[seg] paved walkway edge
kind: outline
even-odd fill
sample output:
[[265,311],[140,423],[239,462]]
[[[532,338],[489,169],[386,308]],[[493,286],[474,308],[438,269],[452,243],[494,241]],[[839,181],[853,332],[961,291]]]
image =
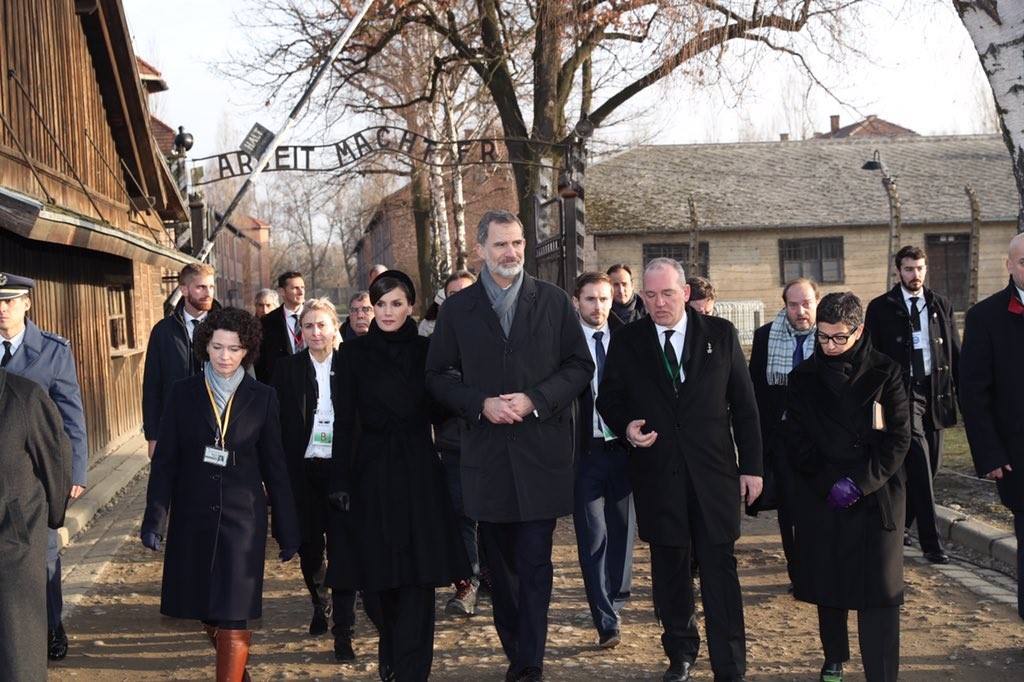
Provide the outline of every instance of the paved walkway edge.
[[146,441],[141,433],[122,444],[97,462],[88,472],[88,486],[85,493],[78,499],[70,503],[67,510],[64,527],[58,530],[60,548],[66,547],[71,540],[88,526],[98,512],[107,506],[149,463]]
[[967,514],[936,504],[936,514],[939,533],[945,539],[965,546],[984,555],[995,559],[1012,568],[1016,567],[1017,543],[1013,532],[971,518]]

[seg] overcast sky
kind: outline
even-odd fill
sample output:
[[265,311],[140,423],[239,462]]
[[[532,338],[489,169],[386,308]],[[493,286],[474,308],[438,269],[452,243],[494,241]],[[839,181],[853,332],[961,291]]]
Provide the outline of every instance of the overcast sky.
[[[801,128],[827,131],[830,114],[840,114],[843,126],[871,113],[924,134],[960,134],[985,132],[984,99],[989,97],[976,53],[949,0],[872,0],[860,13],[861,24],[850,37],[870,59],[848,57],[839,65],[811,57],[817,74],[848,107],[816,88],[804,106],[798,96],[807,82],[789,60],[763,55],[740,99],[727,87],[696,87],[678,79],[666,86],[656,87],[632,105],[631,112],[640,116],[609,130],[597,131],[595,150],[630,141],[670,143],[775,139],[784,131],[800,138]],[[235,15],[246,8],[248,0],[123,0],[137,54],[160,69],[171,90],[157,97],[154,113],[171,126],[183,125],[196,137],[192,157],[205,156],[237,148],[237,143],[256,120],[275,130],[283,123],[283,112],[263,109],[261,95],[215,72],[214,65],[227,59],[230,52],[244,49],[243,36],[236,28]],[[218,141],[218,130],[232,130],[235,142]],[[354,121],[350,133],[364,126],[362,121]],[[322,142],[298,137],[290,142]]]

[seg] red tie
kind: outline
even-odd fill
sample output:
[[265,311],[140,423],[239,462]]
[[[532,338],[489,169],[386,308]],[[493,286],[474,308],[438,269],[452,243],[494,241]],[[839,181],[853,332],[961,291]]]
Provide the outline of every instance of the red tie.
[[1011,295],[1008,307],[1008,311],[1013,314],[1024,315],[1024,306],[1019,299],[1015,296],[1011,294]]

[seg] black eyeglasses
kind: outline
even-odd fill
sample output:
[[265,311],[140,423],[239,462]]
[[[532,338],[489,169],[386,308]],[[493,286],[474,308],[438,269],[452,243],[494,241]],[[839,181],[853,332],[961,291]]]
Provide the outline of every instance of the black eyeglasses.
[[821,332],[817,332],[816,337],[818,341],[822,346],[826,346],[830,341],[834,342],[837,346],[845,346],[849,341],[852,335],[855,333],[859,326],[859,325],[850,329],[850,331],[843,334],[829,335]]

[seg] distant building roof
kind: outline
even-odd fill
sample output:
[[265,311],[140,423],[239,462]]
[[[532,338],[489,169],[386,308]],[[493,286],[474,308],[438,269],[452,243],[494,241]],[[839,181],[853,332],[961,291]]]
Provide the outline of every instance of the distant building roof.
[[978,194],[983,221],[1016,221],[1019,202],[1009,154],[1000,135],[966,136],[901,136],[750,143],[640,146],[593,165],[586,174],[588,231],[595,233],[640,232],[684,230],[689,223],[687,198],[694,196],[699,224],[703,230],[888,224],[888,203],[877,172],[860,169],[876,150],[897,181],[904,223],[969,223],[969,206],[963,187],[970,182]]
[[850,137],[865,136],[878,137],[882,136],[919,135],[914,131],[882,119],[875,115],[869,115],[864,119],[855,123],[840,127],[838,114],[830,117],[831,128],[829,133],[815,133],[813,137],[818,138],[840,139]]
[[177,134],[175,130],[152,114],[150,118],[153,134],[157,142],[159,148],[166,158],[172,154],[174,146],[174,140]]
[[136,57],[140,79],[148,94],[166,91],[169,89],[167,83],[163,78],[161,72],[140,57]]

